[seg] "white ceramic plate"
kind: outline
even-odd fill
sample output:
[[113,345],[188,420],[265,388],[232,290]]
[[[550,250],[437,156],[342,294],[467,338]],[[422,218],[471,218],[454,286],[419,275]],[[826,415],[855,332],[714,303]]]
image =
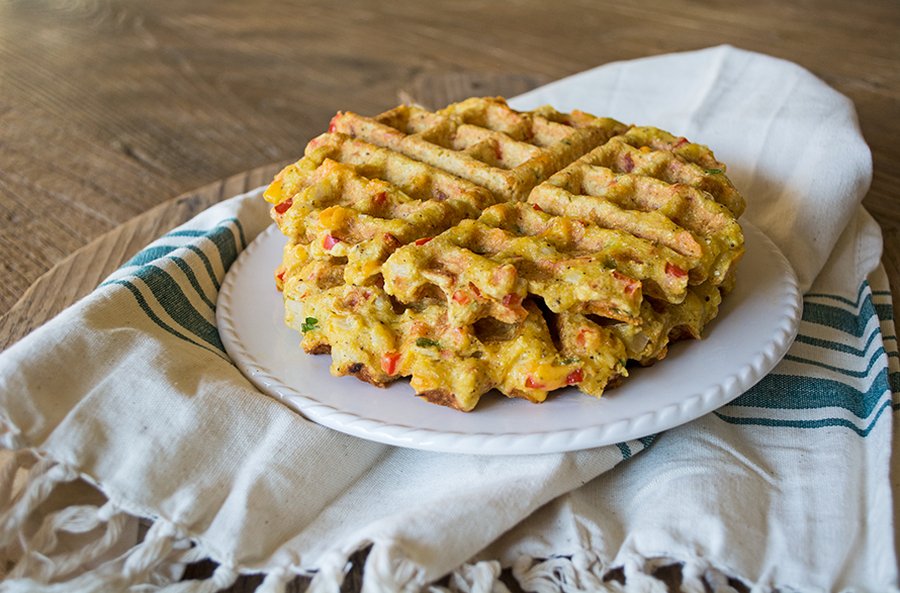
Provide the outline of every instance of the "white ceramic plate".
[[227,274],[217,302],[217,322],[225,347],[236,365],[262,391],[277,398],[312,421],[361,438],[410,448],[472,454],[533,454],[586,449],[649,435],[687,422],[724,405],[755,384],[779,362],[796,335],[802,303],[793,270],[778,249],[760,230],[743,221],[747,254],[739,265],[737,288],[725,299],[717,319],[706,328],[704,340],[674,343],[666,359],[649,368],[630,369],[630,378],[598,400],[571,388],[556,392],[541,405],[492,393],[485,396],[474,411],[466,414],[417,399],[407,381],[399,381],[386,389],[375,388],[352,377],[335,378],[329,374],[330,355],[308,356],[299,347],[300,335],[284,326],[281,294],[274,288],[273,271],[279,262],[285,240],[273,224],[244,251]]

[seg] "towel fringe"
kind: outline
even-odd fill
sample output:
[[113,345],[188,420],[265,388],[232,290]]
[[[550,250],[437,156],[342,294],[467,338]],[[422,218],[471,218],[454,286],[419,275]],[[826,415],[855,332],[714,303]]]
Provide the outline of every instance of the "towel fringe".
[[703,576],[706,570],[705,566],[701,567],[699,563],[694,562],[682,566],[682,578],[681,589],[683,593],[707,593],[707,586]]
[[[593,551],[583,551],[570,555],[537,560],[523,555],[511,567],[512,575],[522,590],[532,593],[668,593],[668,584],[655,575],[659,569],[676,564],[680,567],[682,581],[681,590],[687,593],[738,593],[725,573],[698,559],[685,562],[667,557],[645,557],[633,555],[614,565]],[[499,561],[489,560],[463,565],[436,584],[426,584],[423,569],[399,552],[396,545],[377,541],[370,549],[363,571],[362,593],[386,592],[409,593],[424,591],[428,593],[510,593],[502,578],[502,569]],[[322,559],[306,593],[339,593],[348,570],[349,554],[341,551]],[[268,574],[256,593],[282,593],[295,574],[285,569],[275,569]]]
[[148,530],[143,541],[132,548],[129,553],[123,568],[124,577],[131,583],[136,583],[143,580],[169,556],[173,549],[177,534],[175,526],[167,521],[156,519]]
[[365,563],[363,571],[363,583],[361,593],[379,593],[385,591],[401,593],[417,593],[423,589],[426,584],[423,570],[416,564],[398,552],[395,546],[386,542],[374,542]]
[[[155,591],[159,593],[214,593],[232,586],[240,574],[236,567],[221,563],[209,578],[174,582],[178,566],[211,558],[202,545],[194,545],[181,529],[167,520],[156,518],[142,540],[115,558],[103,560],[123,536],[129,515],[110,501],[101,506],[74,505],[46,514],[35,528],[40,508],[58,486],[79,479],[78,472],[62,463],[41,459],[30,450],[13,451],[0,468],[0,576],[4,593],[33,592],[54,593],[63,592],[104,593],[108,591]],[[591,550],[538,560],[524,555],[513,564],[511,573],[523,590],[533,593],[665,593],[668,586],[654,575],[659,568],[677,563],[681,566],[681,590],[687,593],[737,593],[734,583],[724,572],[698,558],[685,561],[663,557],[653,558],[630,555],[615,566]],[[396,592],[401,593],[508,593],[499,561],[487,560],[461,566],[437,584],[427,584],[425,570],[411,560],[395,542],[381,540],[372,543],[363,570],[362,593]],[[340,593],[356,548],[346,547],[321,557],[306,593]],[[295,576],[307,574],[296,557],[283,566],[269,569],[257,589],[257,593],[284,593]],[[74,551],[58,550],[65,533],[89,537]],[[16,486],[16,478],[25,469],[28,473],[21,487]],[[96,564],[95,568],[85,571],[84,567]]]
[[[5,548],[19,535],[27,518],[44,502],[59,484],[72,481],[78,478],[78,473],[65,465],[44,459],[38,462],[30,471],[24,487],[8,502],[0,515],[0,547]],[[15,479],[15,471],[12,471],[11,481]]]
[[158,590],[158,593],[215,593],[225,589],[233,585],[239,576],[239,572],[232,567],[223,564],[218,566],[210,577],[205,579],[181,581],[170,584]]
[[707,569],[704,576],[706,582],[714,593],[738,593],[738,591],[731,585],[727,576],[720,571]]
[[[536,560],[528,555],[518,558],[511,568],[512,575],[523,590],[532,593],[665,593],[669,590],[667,584],[654,575],[661,568],[675,564],[679,565],[682,579],[680,589],[685,593],[739,593],[732,579],[724,572],[699,559],[684,561],[668,557],[646,558],[638,555],[630,556],[615,566],[592,551],[582,551],[569,556],[562,556]],[[458,589],[459,593],[506,591],[498,572],[494,578],[493,588],[499,585],[504,589],[491,589],[482,584],[479,589]],[[459,576],[464,576],[472,569],[468,566],[456,570],[450,577],[450,584]],[[441,592],[457,593],[457,588],[431,588]]]
[[[16,578],[28,575],[44,583],[62,579],[87,565],[95,562],[110,550],[119,541],[126,526],[128,515],[116,511],[110,502],[101,507],[82,505],[67,507],[47,516],[38,530],[31,539],[27,550],[13,570],[9,574],[10,578]],[[105,529],[100,535],[84,544],[76,551],[51,556],[58,544],[58,536],[62,533],[87,533],[105,523]]]
[[[130,515],[109,501],[102,505],[72,505],[48,513],[40,508],[60,485],[80,479],[79,473],[65,464],[38,457],[33,450],[20,449],[8,452],[0,470],[0,580],[3,593],[59,593],[75,591],[82,593],[106,593],[110,591],[155,591],[159,593],[216,593],[233,585],[240,573],[233,567],[221,563],[207,579],[173,582],[173,567],[209,558],[208,551],[194,544],[171,522],[161,519],[153,520],[143,539],[114,558],[105,558],[123,537]],[[288,582],[299,572],[293,567],[271,571],[260,586],[260,593],[283,593]],[[339,591],[347,559],[335,557],[329,581],[337,584],[333,591]],[[58,550],[65,533],[82,536],[75,551]],[[16,484],[22,470],[28,470],[22,483]]]
[[285,593],[288,583],[297,575],[291,571],[283,568],[277,568],[270,571],[265,577],[261,584],[256,588],[255,593]]
[[[23,463],[25,457],[28,453],[24,450],[17,450],[13,451],[6,451],[7,458],[0,467],[0,515],[4,515],[9,511],[16,476]],[[0,546],[0,581],[6,577],[9,565],[13,563],[13,558],[20,553],[18,546]]]
[[25,467],[24,463],[26,456],[31,456],[27,450],[7,451],[8,457],[0,468],[0,512],[5,512],[10,502],[16,475],[19,469]]
[[511,593],[500,577],[502,569],[498,561],[482,561],[474,564],[466,564],[449,576],[447,586],[432,586],[428,588],[429,593]]
[[[191,544],[171,523],[157,519],[150,527],[142,541],[134,545],[122,554],[85,571],[84,563],[98,561],[122,533],[114,533],[129,517],[123,512],[109,512],[110,504],[94,511],[96,522],[106,518],[107,528],[99,538],[74,553],[51,557],[36,551],[33,541],[28,542],[31,562],[17,564],[2,586],[3,593],[51,593],[77,591],[81,593],[106,593],[110,591],[156,591],[160,593],[214,593],[232,586],[240,574],[235,568],[224,564],[218,566],[208,579],[173,582],[173,566],[206,558],[208,554],[195,548],[186,548]],[[77,528],[88,528],[92,520],[81,515],[75,523]],[[89,514],[85,508],[72,507],[71,516]],[[57,522],[49,517],[44,526]],[[54,516],[63,517],[67,508]],[[76,576],[70,576],[78,570],[84,571]],[[72,577],[65,581],[57,580],[63,577]],[[90,551],[85,556],[80,553],[86,550]]]
[[[198,555],[185,548],[191,544],[172,524],[162,520],[154,521],[144,538],[116,558],[108,558],[114,547],[119,545],[126,531],[130,516],[110,501],[100,506],[86,504],[72,505],[50,512],[43,505],[59,486],[80,479],[78,472],[65,464],[40,458],[31,450],[10,451],[0,471],[0,574],[3,592],[32,591],[76,591],[88,593],[127,590],[133,587],[155,589],[171,583],[171,567],[186,557]],[[194,591],[209,593],[226,587],[238,577],[236,571],[221,567],[207,582],[192,585]],[[59,549],[65,535],[78,536],[78,547],[74,550]],[[21,485],[15,483],[22,470],[28,470]]]
[[651,570],[656,566],[634,561],[624,563],[625,589],[626,593],[668,593],[668,588],[666,583],[652,576]]
[[309,585],[306,590],[306,593],[339,593],[345,577],[350,553],[340,552],[333,552],[322,557],[318,563],[317,570]]
[[561,592],[570,593],[591,591],[617,593],[625,590],[620,582],[608,576],[610,568],[595,552],[583,551],[570,556],[560,556],[537,561],[527,556],[521,557],[515,562],[512,568],[513,575],[524,589],[538,593],[556,593]]

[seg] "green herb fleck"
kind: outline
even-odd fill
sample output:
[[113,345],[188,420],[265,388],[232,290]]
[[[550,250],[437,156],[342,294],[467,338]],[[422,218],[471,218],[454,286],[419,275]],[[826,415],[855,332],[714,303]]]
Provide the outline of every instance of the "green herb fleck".
[[627,359],[621,359],[618,361],[620,366],[624,367],[627,366]]
[[480,359],[483,357],[484,353],[481,351],[474,351],[470,356],[471,358]]
[[713,169],[706,169],[706,173],[711,175],[718,174],[723,174],[725,170],[716,168],[711,168]]
[[305,333],[317,329],[318,319],[311,317],[306,317],[304,321],[301,326],[302,333]]
[[563,365],[567,365],[572,364],[579,362],[580,359],[577,357],[568,357],[561,360],[561,364]]
[[436,341],[428,338],[419,338],[415,342],[416,346],[425,348],[426,347],[433,347],[440,348],[440,344]]

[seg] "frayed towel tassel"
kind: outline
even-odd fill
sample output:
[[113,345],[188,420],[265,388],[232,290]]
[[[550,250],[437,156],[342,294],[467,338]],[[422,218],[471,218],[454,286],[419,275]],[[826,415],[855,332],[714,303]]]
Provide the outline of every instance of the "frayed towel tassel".
[[708,593],[708,586],[703,576],[707,569],[695,562],[691,562],[683,564],[681,572],[682,576],[681,589],[683,593]]
[[26,456],[32,456],[27,450],[18,450],[14,451],[7,451],[3,454],[8,456],[0,469],[0,509],[6,510],[9,504],[12,493],[16,475],[19,469],[24,467],[23,463]]
[[603,577],[606,572],[606,567],[597,555],[591,552],[581,552],[572,556],[551,558],[536,562],[531,558],[526,556],[520,557],[514,564],[512,568],[513,575],[520,584],[523,589],[537,593],[580,593],[589,592],[618,593],[624,589],[614,580],[605,581]]
[[335,552],[323,557],[318,564],[318,568],[305,593],[339,593],[347,572],[347,567],[349,560],[350,552],[341,552]]
[[682,590],[686,593],[738,593],[738,589],[732,586],[728,576],[720,570],[711,566],[706,561],[694,560],[684,564],[682,568]]
[[665,557],[647,559],[639,556],[627,557],[621,565],[621,572],[625,583],[607,577],[610,569],[595,552],[579,552],[570,557],[558,557],[535,562],[531,557],[521,557],[512,567],[513,575],[524,590],[536,593],[668,593],[667,583],[652,575],[660,568],[678,562],[681,566],[681,590],[685,593],[738,593],[725,573],[701,561],[681,562]]
[[727,576],[717,569],[710,569],[706,571],[705,576],[706,581],[711,589],[715,593],[739,593],[730,583]]
[[[30,539],[22,557],[10,574],[10,578],[18,578],[28,576],[40,582],[49,582],[63,579],[99,559],[118,543],[126,526],[127,515],[116,511],[114,505],[109,502],[102,507],[83,505],[64,508],[47,516],[38,530]],[[52,555],[58,543],[58,536],[62,533],[86,533],[105,523],[106,528],[100,536],[85,544],[75,551],[62,554]]]
[[626,561],[624,565],[625,589],[628,593],[668,593],[668,587],[664,582],[647,573],[653,569],[644,562],[636,560]]
[[[26,450],[2,451],[7,458],[0,467],[0,515],[5,515],[9,510],[16,476],[19,469],[23,467],[24,456],[31,455]],[[0,546],[0,580],[5,578],[13,558],[19,557],[21,550],[18,546],[10,545]]]
[[627,559],[621,567],[624,584],[619,580],[608,576],[611,569],[595,552],[583,551],[569,557],[565,556],[546,559],[536,562],[528,556],[522,557],[512,566],[513,575],[524,590],[540,593],[586,593],[590,592],[615,593],[667,593],[668,589],[666,583],[651,575],[656,567],[654,561],[637,558]]
[[225,589],[233,585],[240,574],[230,566],[223,565],[219,565],[209,578],[200,580],[190,580],[177,582],[158,590],[158,593],[215,593]]
[[500,579],[501,567],[498,561],[484,561],[476,563],[464,565],[448,577],[448,587],[435,586],[429,587],[429,593],[510,593],[505,584]]
[[288,584],[296,575],[292,572],[286,569],[278,568],[270,571],[266,576],[260,585],[256,588],[255,593],[285,593]]
[[22,490],[8,506],[0,517],[0,548],[6,548],[19,536],[21,530],[27,519],[50,495],[58,484],[72,481],[78,478],[77,472],[65,465],[46,460],[41,460],[33,467]]
[[121,558],[109,561],[68,581],[59,583],[42,583],[29,576],[6,580],[0,587],[1,593],[67,593],[75,591],[81,593],[100,593],[128,591],[133,587],[145,584],[148,573],[164,560],[172,547],[174,529],[171,525],[158,520],[149,530],[143,542],[135,546],[128,552],[124,562]]
[[[300,556],[293,552],[288,552],[280,558],[281,564],[275,567],[268,572],[260,585],[256,588],[255,593],[285,593],[289,583],[299,576],[309,576],[302,570]],[[340,576],[342,581],[344,576]]]
[[423,571],[419,566],[398,553],[394,546],[386,542],[374,542],[365,563],[363,577],[362,593],[379,593],[385,591],[403,593],[417,593],[425,587],[425,577]]

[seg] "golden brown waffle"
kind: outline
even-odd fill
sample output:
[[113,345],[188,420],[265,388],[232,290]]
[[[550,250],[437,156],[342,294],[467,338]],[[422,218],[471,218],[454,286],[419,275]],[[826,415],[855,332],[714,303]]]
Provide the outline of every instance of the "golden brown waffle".
[[616,121],[579,112],[564,115],[548,107],[530,112],[515,112],[501,99],[470,99],[435,112],[404,105],[372,118],[339,112],[328,132],[310,142],[302,159],[282,171],[266,192],[276,222],[289,240],[275,280],[284,293],[287,324],[302,333],[306,352],[332,354],[332,374],[356,376],[379,387],[406,376],[419,396],[469,412],[489,389],[540,403],[553,390],[570,384],[595,397],[627,375],[627,361],[649,364],[665,356],[670,340],[699,336],[733,280],[734,265],[744,250],[742,233],[736,219],[745,205],[709,149],[653,128],[629,128]]
[[[448,323],[445,306],[433,302],[398,312],[389,295],[382,288],[341,285],[315,292],[301,302],[287,296],[287,325],[304,332],[304,350],[313,353],[331,353],[332,371],[339,375],[352,374],[365,381],[381,386],[408,375],[416,392],[430,401],[466,411],[473,409],[483,394],[494,387],[506,395],[543,402],[550,391],[580,381],[584,374],[583,365],[579,359],[563,356],[553,347],[551,330],[537,306],[531,301],[524,303],[528,315],[519,323],[507,324],[488,318],[468,326],[456,327]],[[607,348],[597,355],[607,358],[609,369],[602,369],[606,377],[625,372],[625,349],[620,345],[618,354]],[[310,328],[309,319],[319,320]]]
[[522,200],[530,190],[549,176],[607,139],[628,129],[622,124],[609,118],[598,118],[582,112],[564,114],[548,107],[529,112],[519,112],[512,109],[501,98],[471,98],[433,113],[419,107],[403,105],[370,119],[350,112],[338,113],[332,121],[330,130],[353,136],[411,157],[489,189],[500,200]]
[[[669,248],[688,258],[691,282],[700,283],[710,279],[716,286],[726,280],[733,265],[743,254],[743,234],[734,214],[724,202],[742,212],[743,202],[723,173],[724,169],[701,170],[699,165],[682,161],[669,151],[652,149],[650,143],[661,135],[672,136],[650,128],[633,128],[629,133],[612,139],[554,175],[530,194],[528,200],[546,212],[583,219],[602,227],[617,229]],[[715,187],[722,203],[700,186]],[[637,148],[628,143],[641,137],[646,143]]]
[[505,203],[488,208],[478,220],[465,220],[423,245],[410,244],[397,250],[385,263],[382,269],[386,290],[406,305],[413,303],[437,289],[445,299],[451,324],[462,326],[487,316],[511,323],[522,320],[526,314],[521,304],[529,295],[540,297],[551,312],[584,312],[632,323],[639,323],[643,283],[647,284],[651,294],[676,302],[683,300],[687,286],[686,258],[668,248],[620,231],[605,229],[566,217],[553,216],[522,203]]
[[451,226],[462,219],[477,216],[483,208],[495,201],[493,195],[483,188],[388,150],[339,134],[324,134],[309,142],[304,158],[282,170],[266,192],[266,199],[276,204],[272,213],[281,230],[291,241],[305,246],[305,257],[321,258],[346,257],[350,263],[347,281],[354,284],[364,284],[375,280],[380,273],[380,265],[396,247],[424,236],[430,236]]

